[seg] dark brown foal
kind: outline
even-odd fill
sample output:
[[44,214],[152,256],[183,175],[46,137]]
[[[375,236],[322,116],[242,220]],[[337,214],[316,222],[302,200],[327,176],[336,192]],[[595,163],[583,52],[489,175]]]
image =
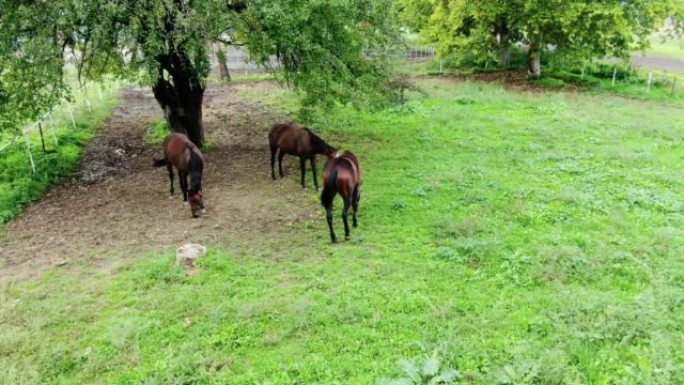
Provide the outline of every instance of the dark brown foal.
[[302,189],[306,187],[305,181],[306,165],[306,159],[310,160],[315,188],[318,190],[318,182],[316,174],[316,155],[321,154],[331,157],[338,151],[330,146],[322,139],[305,127],[301,127],[288,123],[274,124],[269,134],[269,141],[271,156],[272,179],[276,180],[275,169],[275,163],[276,153],[278,153],[278,166],[281,179],[283,176],[282,161],[285,154],[298,156],[300,160],[301,178]]

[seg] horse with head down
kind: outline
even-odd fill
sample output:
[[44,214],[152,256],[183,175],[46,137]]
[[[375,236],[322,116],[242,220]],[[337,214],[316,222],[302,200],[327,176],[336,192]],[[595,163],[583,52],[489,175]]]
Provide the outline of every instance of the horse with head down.
[[[183,194],[184,203],[189,201],[192,216],[196,218],[204,214],[205,210],[203,202],[202,187],[202,176],[204,164],[204,159],[200,149],[184,135],[179,133],[173,133],[166,137],[163,143],[164,159],[154,161],[154,166],[159,167],[166,166],[167,168],[170,180],[170,194],[173,195],[174,191],[173,181],[174,177],[173,168],[175,167],[178,173],[180,187]],[[190,176],[190,185],[189,187],[187,179],[188,175]]]

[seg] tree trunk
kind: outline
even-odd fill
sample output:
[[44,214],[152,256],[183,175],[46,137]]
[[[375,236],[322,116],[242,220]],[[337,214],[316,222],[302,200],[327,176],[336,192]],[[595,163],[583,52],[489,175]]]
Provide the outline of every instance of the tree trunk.
[[499,66],[504,67],[510,65],[511,56],[510,51],[510,47],[511,47],[509,30],[507,21],[505,18],[501,18],[498,23],[496,30],[497,35],[499,42]]
[[194,72],[190,62],[181,50],[167,55],[160,55],[157,59],[160,64],[158,77],[153,88],[154,95],[164,112],[165,117],[172,131],[185,134],[197,147],[202,147],[204,139],[202,116],[202,109],[203,95],[205,87]]
[[541,77],[541,44],[538,40],[534,39],[530,41],[528,56],[528,76],[537,78]]
[[216,58],[218,63],[219,71],[219,76],[220,80],[229,82],[231,81],[231,77],[228,69],[226,52],[220,44],[216,44],[215,47]]
[[511,57],[510,49],[511,45],[508,41],[508,36],[505,36],[506,41],[503,36],[501,37],[500,50],[499,65],[502,67],[506,67],[510,65]]

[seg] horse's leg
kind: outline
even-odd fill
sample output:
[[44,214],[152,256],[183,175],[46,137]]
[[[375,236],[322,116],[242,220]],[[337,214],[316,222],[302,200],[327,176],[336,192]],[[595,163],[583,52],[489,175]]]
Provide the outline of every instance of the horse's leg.
[[357,220],[357,215],[359,200],[359,186],[356,186],[356,187],[353,194],[352,199],[353,219],[353,226],[355,229],[358,225]]
[[174,179],[173,167],[171,163],[169,162],[167,162],[167,168],[170,180],[170,195],[173,195],[174,193],[173,179]]
[[344,199],[344,205],[342,215],[343,220],[344,224],[345,234],[345,238],[347,241],[350,237],[350,231],[348,221],[348,215],[350,204],[350,199],[351,197],[347,196],[349,197],[342,197],[346,199]]
[[188,197],[187,188],[188,187],[187,182],[187,173],[183,172],[182,174],[179,170],[179,176],[181,188],[183,195],[183,201],[186,202],[188,201]]
[[319,189],[316,172],[316,161],[315,154],[310,160],[312,170],[313,178],[314,183],[316,191],[320,190]]
[[301,182],[302,188],[306,188],[305,181],[305,176],[306,160],[304,157],[300,157],[300,161],[301,177]]
[[333,218],[332,205],[331,203],[330,207],[326,207],[326,218],[330,233],[330,236],[333,243],[337,242],[337,240],[333,227]]
[[285,154],[281,148],[278,154],[278,162],[280,177],[283,178],[284,174],[283,175],[282,162]]
[[278,149],[277,146],[271,145],[270,147],[271,157],[270,162],[272,174],[272,179],[274,180],[276,179],[275,170],[275,161],[276,153]]

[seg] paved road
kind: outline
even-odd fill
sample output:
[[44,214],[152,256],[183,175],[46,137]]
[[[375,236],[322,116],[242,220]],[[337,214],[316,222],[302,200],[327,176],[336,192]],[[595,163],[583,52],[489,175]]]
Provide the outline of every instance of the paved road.
[[656,57],[644,56],[640,54],[632,55],[632,61],[634,65],[640,67],[649,69],[666,71],[671,72],[675,72],[684,73],[684,59]]

